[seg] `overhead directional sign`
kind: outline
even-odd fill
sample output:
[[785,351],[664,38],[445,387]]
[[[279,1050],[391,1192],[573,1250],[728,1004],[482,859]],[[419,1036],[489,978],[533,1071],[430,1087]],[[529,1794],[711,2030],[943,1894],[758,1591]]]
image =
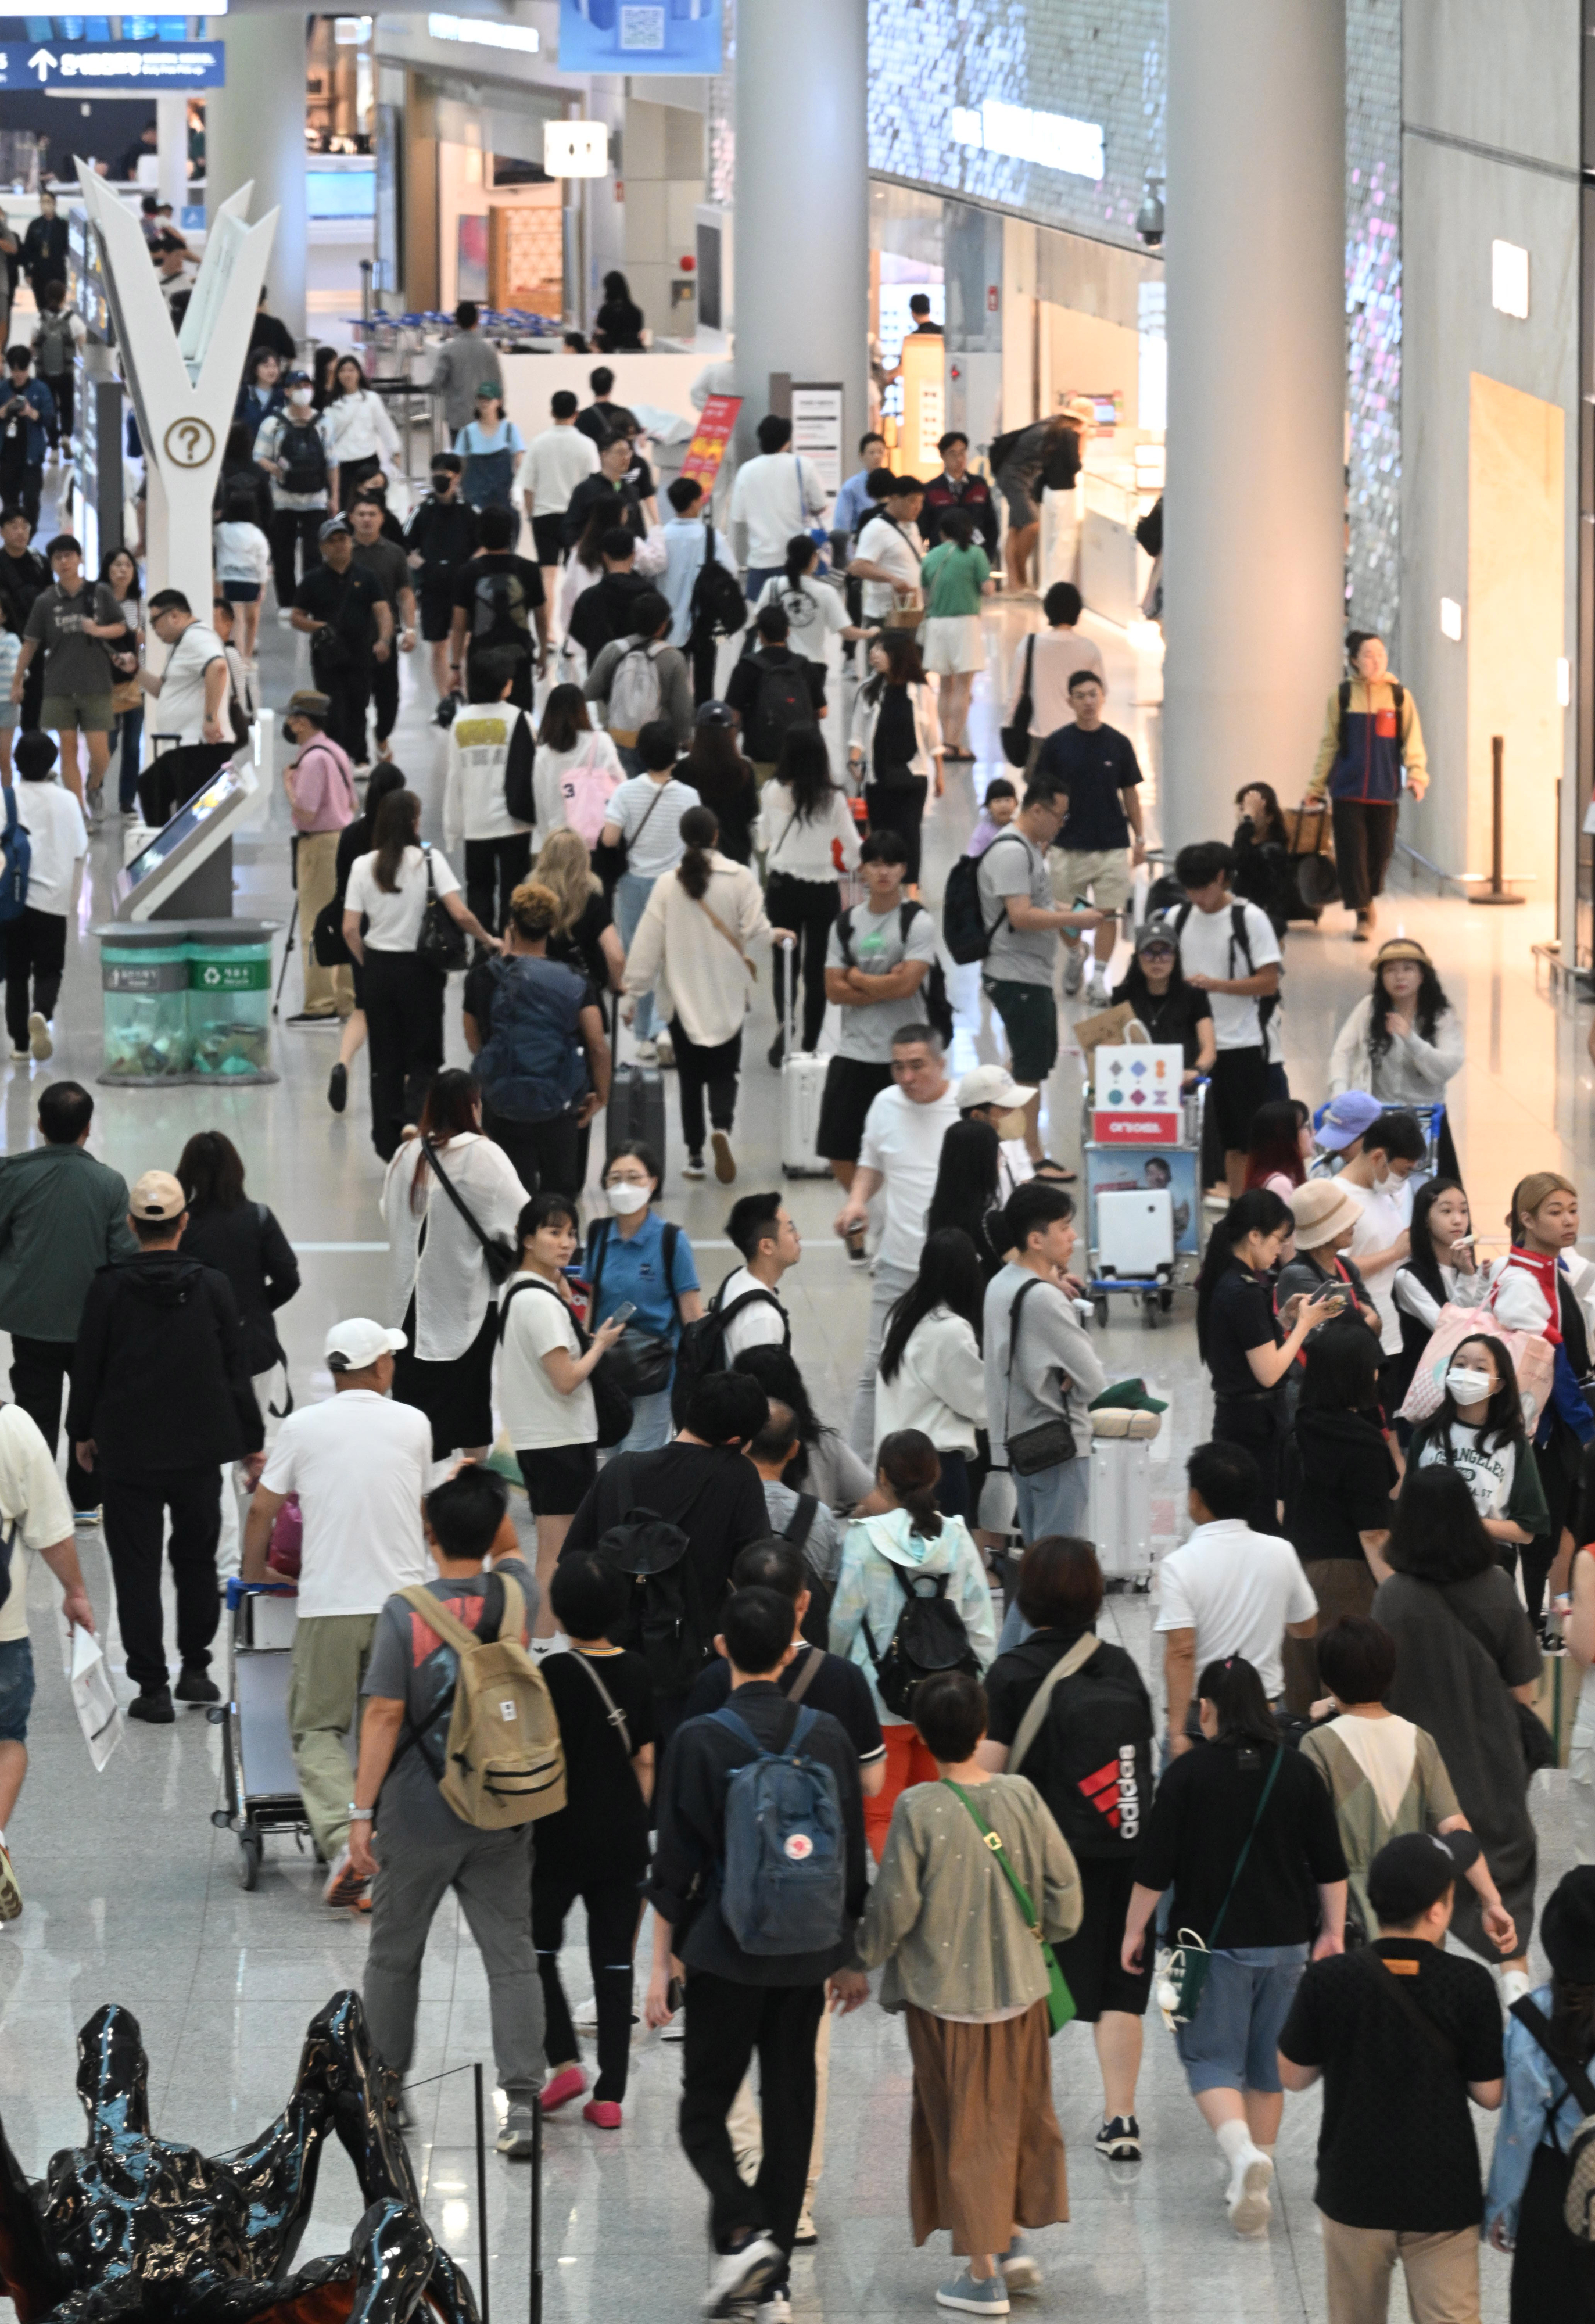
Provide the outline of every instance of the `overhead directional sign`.
[[226,86],[225,43],[217,41],[192,43],[108,42],[0,42],[0,88],[51,88],[92,84],[103,93],[114,88],[209,88]]

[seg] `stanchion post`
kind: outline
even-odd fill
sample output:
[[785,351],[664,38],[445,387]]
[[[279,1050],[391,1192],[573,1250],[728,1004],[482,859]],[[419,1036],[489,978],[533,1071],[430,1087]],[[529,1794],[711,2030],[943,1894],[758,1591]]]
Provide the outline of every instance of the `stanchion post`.
[[482,2324],[490,2324],[489,2255],[487,2212],[484,2070],[479,2061],[474,2067],[477,2191],[479,2266],[478,2302]]
[[529,2324],[542,2324],[543,2302],[543,2278],[541,2248],[542,2221],[543,2111],[539,2096],[532,2096],[533,2127],[533,2149],[531,2162],[530,2245]]
[[1523,894],[1507,889],[1504,872],[1504,737],[1498,734],[1491,737],[1492,782],[1491,869],[1489,886],[1470,895],[1470,903],[1486,906],[1517,906],[1526,901]]

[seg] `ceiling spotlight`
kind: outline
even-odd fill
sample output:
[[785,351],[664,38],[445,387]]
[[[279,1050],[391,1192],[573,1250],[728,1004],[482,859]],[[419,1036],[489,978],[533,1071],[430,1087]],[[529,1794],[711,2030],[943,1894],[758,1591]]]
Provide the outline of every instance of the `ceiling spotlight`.
[[1139,239],[1149,248],[1157,248],[1163,243],[1165,232],[1165,206],[1161,191],[1166,181],[1162,176],[1148,172],[1146,178],[1143,199],[1135,219],[1135,229]]

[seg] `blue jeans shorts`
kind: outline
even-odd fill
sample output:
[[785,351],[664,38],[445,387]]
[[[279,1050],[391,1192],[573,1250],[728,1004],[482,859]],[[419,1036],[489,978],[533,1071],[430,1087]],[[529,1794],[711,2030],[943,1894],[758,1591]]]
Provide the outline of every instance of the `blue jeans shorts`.
[[1176,2027],[1176,2045],[1193,2096],[1212,2089],[1250,2089],[1273,2095],[1282,2089],[1277,2067],[1277,2043],[1308,1959],[1308,1944],[1216,1950],[1197,2015],[1190,2024]]
[[30,1640],[26,1637],[0,1643],[0,1742],[26,1743],[29,1714],[35,1692],[34,1671]]

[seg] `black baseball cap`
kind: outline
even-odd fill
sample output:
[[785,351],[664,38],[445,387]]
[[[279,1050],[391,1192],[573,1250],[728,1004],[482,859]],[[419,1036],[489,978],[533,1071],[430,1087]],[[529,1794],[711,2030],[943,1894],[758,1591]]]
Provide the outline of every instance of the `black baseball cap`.
[[1448,1834],[1408,1833],[1393,1838],[1375,1856],[1369,1867],[1366,1884],[1369,1902],[1381,1926],[1406,1927],[1424,1914],[1481,1856],[1480,1843],[1471,1831],[1459,1829]]

